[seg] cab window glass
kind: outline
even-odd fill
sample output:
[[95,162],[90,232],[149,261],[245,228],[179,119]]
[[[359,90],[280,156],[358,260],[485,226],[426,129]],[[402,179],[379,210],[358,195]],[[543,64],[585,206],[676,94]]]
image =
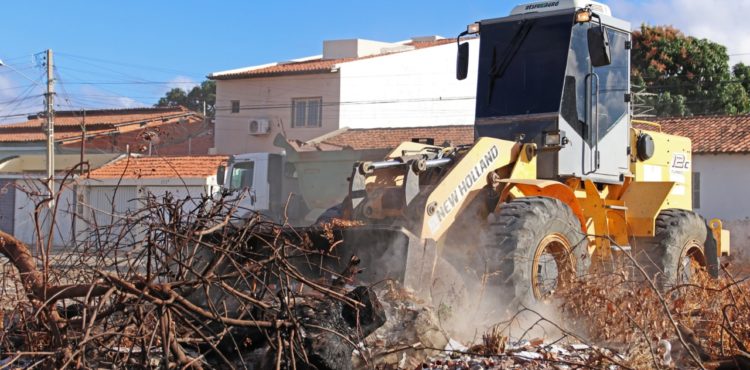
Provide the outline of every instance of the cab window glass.
[[232,169],[231,180],[230,185],[232,189],[236,189],[251,188],[253,184],[254,170],[254,162],[242,162],[234,165]]
[[607,29],[608,36],[610,41],[611,58],[612,62],[610,65],[594,68],[594,72],[599,76],[599,91],[597,105],[598,105],[599,131],[598,135],[600,138],[607,134],[622,117],[627,113],[628,105],[625,101],[625,94],[628,93],[628,83],[629,73],[627,52],[625,45],[629,38],[627,34],[611,29]]

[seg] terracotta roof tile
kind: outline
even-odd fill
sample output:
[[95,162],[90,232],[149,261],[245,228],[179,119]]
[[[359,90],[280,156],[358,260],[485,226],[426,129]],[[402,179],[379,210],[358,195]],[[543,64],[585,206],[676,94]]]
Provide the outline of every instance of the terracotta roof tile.
[[[85,125],[88,136],[109,133],[119,133],[124,132],[131,128],[143,125],[158,125],[180,117],[191,115],[195,118],[200,116],[196,113],[191,112],[183,107],[169,107],[165,108],[141,108],[94,110],[87,110],[85,116]],[[30,116],[26,122],[0,125],[0,142],[22,142],[45,141],[46,137],[43,130],[43,126],[46,121],[44,117]],[[57,141],[80,137],[81,133],[80,126],[83,121],[83,115],[81,111],[56,111],[55,116],[55,137]]]
[[[332,72],[334,67],[338,64],[351,61],[378,57],[393,54],[387,53],[355,58],[324,59],[320,58],[297,62],[286,62],[271,66],[243,71],[232,73],[224,73],[207,76],[211,79],[218,80],[223,80],[240,79],[271,76],[291,74],[300,74],[315,73]],[[441,39],[434,41],[424,41],[410,42],[403,45],[413,46],[418,49],[442,45],[455,42],[455,39]]]
[[217,168],[221,163],[226,161],[229,157],[221,155],[212,155],[210,156],[172,156],[150,157],[141,157],[135,156],[125,157],[103,166],[91,172],[91,177],[96,179],[113,178],[135,179],[142,178],[173,178],[177,177],[188,178],[203,178],[216,174]]
[[716,116],[704,116],[661,118],[655,119],[662,127],[662,131],[672,134],[689,137],[692,142],[693,153],[750,153],[750,115]]
[[347,130],[338,135],[323,140],[322,143],[344,147],[350,147],[354,149],[371,149],[394,148],[404,141],[411,141],[416,138],[433,138],[436,145],[440,145],[447,141],[451,141],[453,145],[470,144],[474,142],[474,129],[473,125],[452,125],[448,126],[418,127],[396,128],[354,129]]
[[[750,115],[739,115],[735,116],[700,116],[654,119],[661,125],[664,132],[687,137],[691,139],[694,153],[750,153]],[[432,138],[437,146],[449,139],[454,145],[463,144],[471,144],[474,140],[474,131],[472,125],[447,126],[395,128],[350,129],[321,141],[321,143],[342,147],[350,147],[354,149],[369,149],[394,148],[403,141],[410,141],[414,138]]]

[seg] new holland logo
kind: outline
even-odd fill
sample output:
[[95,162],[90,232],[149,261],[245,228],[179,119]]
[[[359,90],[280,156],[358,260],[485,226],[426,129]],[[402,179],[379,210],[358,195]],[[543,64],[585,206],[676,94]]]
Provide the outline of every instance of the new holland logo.
[[435,214],[429,219],[429,226],[433,231],[437,229],[445,218],[458,206],[459,206],[468,193],[476,183],[482,179],[488,170],[493,169],[492,165],[499,155],[499,149],[494,144],[480,159],[459,183],[457,187],[452,191],[444,201],[439,202]]
[[540,3],[530,4],[525,7],[525,10],[541,9],[542,8],[555,7],[559,5],[559,1],[550,1],[552,2],[548,2]]

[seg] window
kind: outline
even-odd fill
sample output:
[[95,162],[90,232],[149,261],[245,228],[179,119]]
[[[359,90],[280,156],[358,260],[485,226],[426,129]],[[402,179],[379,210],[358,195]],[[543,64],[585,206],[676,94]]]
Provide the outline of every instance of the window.
[[695,210],[700,208],[700,172],[692,172],[692,203]]
[[243,162],[233,165],[232,170],[230,184],[230,189],[237,189],[252,188],[254,175],[254,162]]
[[238,100],[232,100],[231,103],[231,113],[239,113],[240,111],[240,101]]
[[305,127],[321,127],[322,115],[322,98],[317,97],[315,98],[298,98],[292,99],[292,127],[298,128]]

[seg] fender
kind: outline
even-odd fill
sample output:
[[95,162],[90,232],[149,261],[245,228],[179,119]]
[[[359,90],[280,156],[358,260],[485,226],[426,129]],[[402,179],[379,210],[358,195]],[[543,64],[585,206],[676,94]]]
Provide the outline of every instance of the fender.
[[512,194],[518,197],[523,197],[540,196],[558,199],[567,205],[579,220],[583,232],[586,233],[586,219],[584,215],[583,209],[574,192],[570,187],[557,181],[550,180],[528,179],[504,179],[500,182],[506,184],[500,196],[498,207],[504,203],[508,196]]

